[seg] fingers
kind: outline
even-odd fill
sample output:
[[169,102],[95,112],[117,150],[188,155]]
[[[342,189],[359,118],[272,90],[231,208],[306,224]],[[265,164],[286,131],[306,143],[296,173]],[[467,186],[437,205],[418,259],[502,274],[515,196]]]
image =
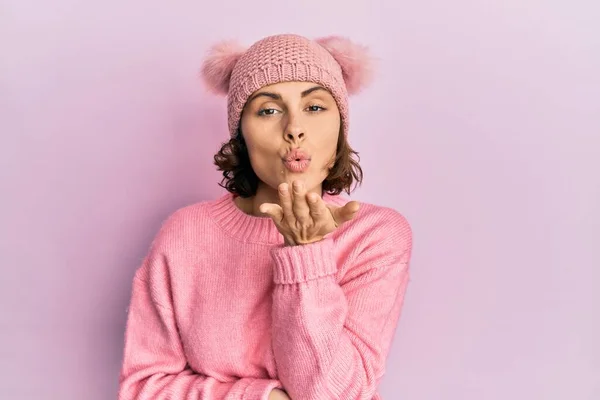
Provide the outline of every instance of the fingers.
[[292,235],[295,239],[313,235],[318,231],[322,235],[323,229],[328,232],[354,218],[360,207],[359,203],[355,201],[350,201],[341,207],[326,204],[324,200],[316,193],[308,193],[303,182],[294,181],[292,187],[286,183],[279,184],[278,191],[280,205],[268,203],[260,205],[260,211],[264,214],[269,215],[274,221],[278,227],[283,229],[282,234]]
[[283,218],[290,227],[295,226],[296,220],[293,210],[293,204],[289,186],[287,183],[281,183],[278,188],[278,192],[280,200],[281,207],[283,211]]
[[334,219],[337,227],[344,223],[352,219],[358,211],[360,207],[359,203],[355,201],[351,201],[347,203],[342,207],[330,207],[331,212]]
[[319,221],[327,216],[328,211],[327,207],[325,203],[319,195],[315,193],[309,193],[307,196],[308,200],[308,204],[310,211],[310,215],[315,222]]
[[355,201],[350,201],[344,205],[346,206],[342,207],[344,208],[348,214],[348,220],[352,219],[356,213],[357,213],[360,208],[360,206],[359,202]]
[[259,208],[260,212],[267,215],[272,218],[275,223],[279,226],[282,221],[284,216],[283,209],[279,205],[270,203],[263,203]]
[[300,181],[293,181],[293,210],[296,220],[302,224],[305,224],[310,221],[310,212],[306,197],[306,189],[304,183]]

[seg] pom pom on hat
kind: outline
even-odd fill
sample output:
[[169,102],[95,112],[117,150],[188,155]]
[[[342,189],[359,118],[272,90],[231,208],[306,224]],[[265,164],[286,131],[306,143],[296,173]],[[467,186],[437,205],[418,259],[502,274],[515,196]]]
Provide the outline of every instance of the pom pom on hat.
[[339,36],[326,36],[328,37],[319,38],[315,40],[319,44],[329,51],[329,52],[338,63],[342,69],[342,73],[347,90],[349,94],[356,94],[370,84],[373,74],[373,61],[369,54],[367,47],[355,43],[347,38]]
[[208,89],[212,92],[219,95],[227,95],[229,90],[230,80],[233,69],[240,58],[244,53],[246,49],[240,44],[230,40],[217,43],[211,47],[206,58],[202,65],[200,73]]

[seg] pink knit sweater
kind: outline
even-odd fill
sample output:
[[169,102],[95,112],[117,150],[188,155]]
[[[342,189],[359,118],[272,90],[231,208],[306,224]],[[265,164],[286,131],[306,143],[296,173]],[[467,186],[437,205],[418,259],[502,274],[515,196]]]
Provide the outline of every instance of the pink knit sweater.
[[[125,337],[124,358],[120,377],[119,400],[167,400],[231,399],[266,400],[274,387],[284,388],[293,400],[378,399],[377,386],[384,374],[387,355],[397,326],[408,282],[412,239],[408,221],[394,210],[364,203],[353,220],[343,225],[322,241],[302,246],[285,247],[281,236],[270,219],[246,215],[237,208],[230,193],[215,200],[199,203],[179,209],[162,226],[134,279]],[[324,195],[325,202],[341,205],[347,200],[339,196]]]

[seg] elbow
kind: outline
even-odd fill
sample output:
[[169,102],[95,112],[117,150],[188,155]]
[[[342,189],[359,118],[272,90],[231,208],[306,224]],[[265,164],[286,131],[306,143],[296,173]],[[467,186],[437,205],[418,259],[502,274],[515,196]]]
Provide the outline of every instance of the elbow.
[[121,375],[119,382],[119,385],[117,397],[118,400],[136,400],[140,398],[140,393],[141,389],[144,385],[145,380],[136,378],[131,375]]
[[355,375],[350,379],[344,382],[336,381],[330,381],[326,388],[327,390],[327,395],[318,397],[320,398],[352,400],[371,400],[376,396],[378,384],[378,380],[364,373],[363,374]]
[[119,400],[140,400],[150,398],[159,398],[157,397],[152,397],[158,395],[155,390],[157,386],[161,386],[159,383],[165,378],[164,374],[158,374],[163,376],[162,377],[141,371],[139,371],[127,375],[123,374],[120,376],[118,393],[117,398]]
[[352,365],[348,365],[346,369],[342,369],[338,371],[334,370],[329,371],[329,373],[313,377],[311,384],[303,385],[293,389],[284,385],[290,392],[290,397],[295,400],[307,399],[316,400],[371,400],[376,398],[378,386],[381,378],[376,376],[373,369],[361,363]]

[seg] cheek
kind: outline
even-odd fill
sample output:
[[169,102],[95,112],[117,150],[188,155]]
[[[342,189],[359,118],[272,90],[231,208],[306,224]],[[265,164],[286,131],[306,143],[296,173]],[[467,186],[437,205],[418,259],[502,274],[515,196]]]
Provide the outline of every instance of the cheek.
[[247,143],[247,148],[251,165],[255,170],[260,169],[264,162],[267,153],[262,147],[259,143],[253,142]]
[[251,156],[251,159],[256,156],[256,154],[262,153],[268,151],[269,143],[268,137],[269,135],[265,128],[259,124],[251,118],[246,121],[242,120],[242,130],[246,145]]
[[329,118],[327,119],[323,118],[322,121],[314,121],[316,122],[310,131],[316,133],[313,135],[315,147],[324,153],[331,153],[335,151],[337,147],[338,138],[340,133],[340,122],[339,118]]
[[258,158],[262,157],[275,155],[278,149],[278,143],[270,134],[264,133],[266,134],[256,134],[245,136],[246,146],[250,155],[251,159],[254,158],[258,159]]
[[276,141],[266,136],[253,134],[245,137],[250,163],[254,171],[260,179],[264,181],[267,177],[265,175],[271,174],[274,166],[278,159],[278,155],[279,147]]

